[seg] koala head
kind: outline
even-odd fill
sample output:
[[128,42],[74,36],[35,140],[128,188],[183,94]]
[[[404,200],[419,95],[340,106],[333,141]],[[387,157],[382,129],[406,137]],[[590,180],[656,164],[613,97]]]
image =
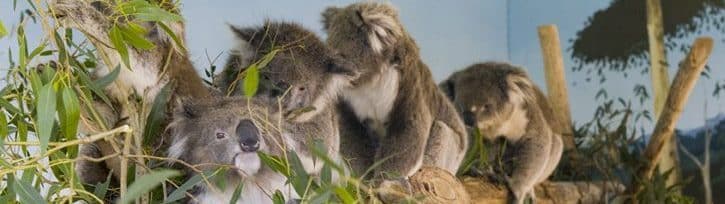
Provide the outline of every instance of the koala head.
[[[350,83],[358,74],[353,64],[348,62],[330,49],[312,32],[294,23],[276,22],[266,22],[263,26],[244,28],[232,27],[232,31],[240,41],[240,45],[232,53],[226,69],[242,71],[252,63],[264,61],[265,55],[272,52],[276,53],[265,67],[259,68],[260,80],[257,96],[265,97],[269,99],[279,99],[285,116],[294,121],[299,122],[307,121],[324,109],[336,98],[340,90]],[[225,73],[223,77],[236,77],[237,73]],[[302,109],[308,109],[305,111],[298,111]]]
[[399,20],[397,10],[389,4],[366,2],[352,4],[344,8],[330,7],[323,12],[323,27],[328,34],[327,43],[347,59],[349,59],[356,64],[361,72],[360,80],[371,77],[381,72],[383,66],[394,66],[406,63],[411,59],[416,59],[407,56],[417,56],[417,48],[415,44],[406,33]]
[[527,96],[524,93],[531,93],[530,91],[533,87],[524,70],[507,64],[499,63],[484,63],[470,66],[464,70],[455,73],[440,84],[440,88],[453,102],[463,119],[465,124],[470,127],[476,127],[483,133],[490,137],[496,137],[496,129],[501,126],[512,118],[513,112],[520,110]]
[[236,171],[230,171],[232,176],[246,177],[255,175],[260,169],[262,164],[256,152],[279,155],[281,151],[280,141],[275,136],[280,135],[271,124],[276,124],[273,119],[275,114],[273,110],[268,110],[258,102],[241,98],[215,98],[208,101],[192,103],[186,102],[180,102],[175,109],[172,122],[168,127],[171,133],[172,141],[168,154],[169,158],[175,158],[186,162],[203,170],[212,170],[222,166],[227,166]]

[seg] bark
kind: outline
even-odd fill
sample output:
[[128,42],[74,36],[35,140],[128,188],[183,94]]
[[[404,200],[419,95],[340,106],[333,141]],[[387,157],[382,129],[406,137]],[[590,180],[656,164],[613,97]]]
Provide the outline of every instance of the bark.
[[[712,38],[706,37],[701,37],[695,41],[688,55],[684,61],[680,63],[680,68],[674,80],[662,111],[661,115],[657,121],[653,134],[645,150],[644,155],[645,159],[649,162],[642,167],[638,173],[638,178],[642,181],[646,181],[650,180],[654,172],[656,165],[664,155],[668,153],[664,151],[668,141],[671,141],[676,123],[680,116],[688,98],[695,84],[701,73],[712,50],[713,44]],[[637,181],[633,181],[634,193],[638,192],[642,187]]]
[[[624,185],[618,183],[601,181],[591,182],[578,181],[578,182],[563,181],[561,182],[545,182],[535,187],[536,203],[541,204],[558,203],[605,203],[610,199],[617,195],[623,193],[625,189]],[[471,199],[471,203],[478,204],[507,204],[510,195],[505,185],[479,178],[466,177],[461,179]]]
[[[661,5],[661,0],[646,0],[647,18],[647,27],[649,44],[650,64],[650,68],[652,84],[654,95],[654,107],[655,119],[659,118],[668,92],[669,82],[669,77],[665,50],[663,25]],[[677,149],[677,142],[676,138],[672,138],[663,146],[665,154],[659,163],[661,173],[672,169],[672,172],[667,180],[667,185],[672,186],[679,180],[680,172],[678,167],[679,161]]]
[[547,86],[548,99],[552,109],[554,110],[554,116],[557,121],[551,121],[552,128],[561,134],[565,150],[571,150],[575,148],[575,144],[572,132],[571,115],[569,107],[569,100],[566,82],[564,65],[557,27],[554,25],[539,26],[538,31],[543,58],[544,62],[545,74]]

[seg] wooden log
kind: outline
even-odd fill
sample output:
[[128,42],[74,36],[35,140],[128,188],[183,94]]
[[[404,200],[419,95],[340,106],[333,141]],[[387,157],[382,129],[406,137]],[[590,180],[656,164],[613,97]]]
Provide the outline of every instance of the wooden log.
[[[649,162],[642,167],[638,172],[638,178],[646,182],[651,178],[656,165],[660,159],[666,152],[663,151],[664,147],[672,138],[676,123],[680,116],[690,94],[706,63],[712,50],[713,44],[712,38],[706,37],[702,37],[695,40],[689,53],[683,62],[680,63],[680,67],[671,87],[662,111],[662,114],[657,121],[653,134],[645,150],[644,155],[645,159]],[[634,193],[638,192],[643,187],[633,180]]]
[[[654,97],[654,114],[656,121],[660,116],[667,96],[669,85],[669,78],[667,60],[664,39],[663,22],[661,4],[661,0],[646,0],[647,22],[650,62],[650,71]],[[663,146],[665,154],[659,163],[661,173],[672,169],[672,172],[667,180],[667,186],[675,185],[680,177],[680,172],[678,167],[679,156],[677,150],[677,140],[673,137]]]
[[565,71],[559,37],[558,30],[555,25],[545,25],[538,27],[538,32],[545,71],[548,99],[552,109],[554,110],[554,116],[557,120],[552,122],[551,126],[556,132],[560,132],[564,143],[565,150],[571,150],[575,148],[575,144],[572,132],[572,123],[569,105],[567,87],[565,75]]
[[[578,182],[545,182],[535,187],[536,203],[540,204],[579,203],[605,203],[607,199],[613,198],[616,195],[623,193],[625,189],[624,185],[618,183],[601,181],[589,182],[580,181]],[[466,177],[462,178],[463,184],[469,195],[473,204],[508,204],[509,194],[507,188],[503,185],[480,178]]]

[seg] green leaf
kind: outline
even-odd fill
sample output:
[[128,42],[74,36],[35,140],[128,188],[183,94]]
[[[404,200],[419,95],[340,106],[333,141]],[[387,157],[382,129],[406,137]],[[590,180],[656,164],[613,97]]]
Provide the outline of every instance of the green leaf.
[[272,170],[282,174],[287,177],[289,177],[289,167],[282,160],[275,156],[269,155],[266,154],[258,151],[257,153],[260,159],[264,164],[272,169]]
[[253,97],[256,93],[258,89],[259,79],[259,73],[256,64],[252,64],[246,70],[243,87],[244,89],[245,96],[249,98]]
[[140,177],[136,179],[134,183],[129,186],[127,193],[120,201],[119,203],[125,204],[133,202],[136,198],[158,186],[167,179],[173,177],[180,175],[179,171],[173,170],[160,170],[156,171],[153,171]]
[[105,182],[101,183],[99,183],[95,186],[94,195],[95,195],[99,198],[105,198],[108,189],[113,175],[110,171]]
[[120,12],[124,14],[131,15],[137,19],[143,21],[180,21],[184,19],[181,16],[174,14],[148,2],[144,0],[132,0],[134,1],[125,2],[119,5]]
[[165,23],[161,22],[157,22],[157,25],[162,28],[167,35],[170,36],[175,43],[175,45],[179,47],[182,50],[186,50],[185,46],[183,42],[176,33],[173,32]]
[[272,197],[272,200],[274,204],[285,204],[285,199],[283,195],[280,190],[276,190]]
[[270,61],[275,57],[279,50],[280,49],[275,49],[265,55],[261,61],[259,62],[258,66],[259,68],[263,68],[267,66]]
[[331,200],[330,197],[332,196],[332,192],[331,189],[327,189],[323,191],[323,192],[316,195],[307,203],[314,204],[321,204],[329,202]]
[[1,38],[5,37],[8,33],[3,23],[2,22],[1,20],[0,22],[0,38]]
[[124,41],[128,44],[136,48],[144,50],[154,49],[155,45],[144,37],[147,31],[143,28],[133,23],[129,23],[125,26],[117,25],[121,32]]
[[143,144],[149,144],[156,135],[163,131],[161,127],[166,118],[167,103],[168,103],[171,93],[171,82],[162,88],[155,98],[151,109],[147,117],[146,122],[147,122],[144,128],[143,139]]
[[116,80],[119,75],[120,71],[120,64],[109,73],[101,78],[96,80],[92,82],[92,86],[97,89],[101,90],[105,88],[110,84]]
[[45,153],[52,133],[56,111],[56,94],[51,82],[41,87],[39,92],[39,96],[36,103],[37,111],[37,128],[38,137],[40,141],[41,147],[41,153]]
[[0,107],[3,108],[8,111],[12,114],[25,115],[19,109],[12,104],[6,100],[2,98],[0,98]]
[[128,49],[126,46],[124,39],[123,41],[123,36],[122,32],[119,28],[118,25],[114,25],[111,29],[109,33],[109,38],[115,49],[116,49],[122,60],[122,61],[127,68],[131,69],[130,65],[130,61]]
[[[5,139],[8,135],[9,131],[8,130],[8,123],[6,117],[5,112],[0,110],[0,147],[4,147],[4,143]],[[5,149],[6,148],[0,148],[0,153],[4,153]]]
[[309,176],[296,152],[292,151],[288,151],[288,157],[290,164],[291,169],[292,169],[294,174],[289,178],[292,180],[291,183],[295,190],[299,195],[304,195],[306,192],[308,184],[310,181],[310,176]]
[[12,187],[15,192],[19,197],[20,199],[20,203],[29,203],[38,204],[47,203],[36,189],[32,187],[32,185],[28,182],[22,180],[22,179],[20,180],[15,180]]
[[210,171],[206,171],[201,174],[199,174],[195,175],[182,184],[182,185],[172,192],[166,199],[165,203],[171,203],[175,201],[179,200],[185,197],[185,193],[196,185],[202,182],[204,177],[208,178],[219,172],[219,171],[212,170]]
[[342,200],[344,204],[354,204],[355,202],[355,200],[350,192],[348,192],[345,188],[339,187],[334,187],[334,189],[333,189],[337,196]]
[[78,127],[80,116],[80,107],[79,103],[78,98],[74,90],[68,87],[64,87],[61,92],[61,101],[62,105],[59,113],[60,119],[61,128],[65,135],[66,139],[71,140],[75,139]]
[[235,189],[233,193],[233,195],[229,202],[229,204],[236,204],[238,201],[241,195],[241,192],[244,186],[244,182],[240,182],[236,188]]

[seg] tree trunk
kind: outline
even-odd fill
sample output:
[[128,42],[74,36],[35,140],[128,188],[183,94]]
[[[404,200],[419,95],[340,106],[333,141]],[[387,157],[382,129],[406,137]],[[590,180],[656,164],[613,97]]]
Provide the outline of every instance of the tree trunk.
[[[600,181],[596,182],[545,182],[535,187],[536,203],[540,204],[579,203],[606,203],[606,201],[623,192],[625,189],[624,185],[618,183]],[[491,182],[481,178],[464,177],[462,181],[471,199],[471,203],[478,204],[507,204],[510,195],[505,185]]]
[[[669,84],[669,79],[665,49],[664,38],[661,4],[661,0],[646,0],[647,22],[647,27],[649,43],[650,63],[650,68],[652,84],[654,95],[654,111],[656,120],[660,117],[665,100],[667,96]],[[665,154],[659,162],[660,172],[672,170],[672,172],[667,180],[667,185],[671,186],[678,182],[680,177],[679,162],[677,148],[677,140],[673,137],[665,143],[662,150]]]
[[[642,167],[637,174],[639,179],[646,182],[650,180],[656,165],[663,156],[667,154],[664,150],[671,140],[673,136],[676,123],[679,118],[689,96],[706,63],[709,56],[712,50],[713,42],[712,38],[706,37],[701,37],[696,40],[686,58],[681,64],[668,95],[660,117],[658,120],[651,138],[645,150],[644,155],[645,159],[649,162]],[[642,187],[637,181],[633,181],[634,193],[638,192]]]
[[575,144],[572,132],[571,115],[569,107],[568,94],[566,82],[564,65],[560,46],[558,30],[555,25],[543,25],[538,28],[538,31],[544,64],[547,87],[548,99],[551,106],[554,111],[554,117],[557,119],[550,124],[555,131],[561,134],[565,150],[571,150],[575,148]]

